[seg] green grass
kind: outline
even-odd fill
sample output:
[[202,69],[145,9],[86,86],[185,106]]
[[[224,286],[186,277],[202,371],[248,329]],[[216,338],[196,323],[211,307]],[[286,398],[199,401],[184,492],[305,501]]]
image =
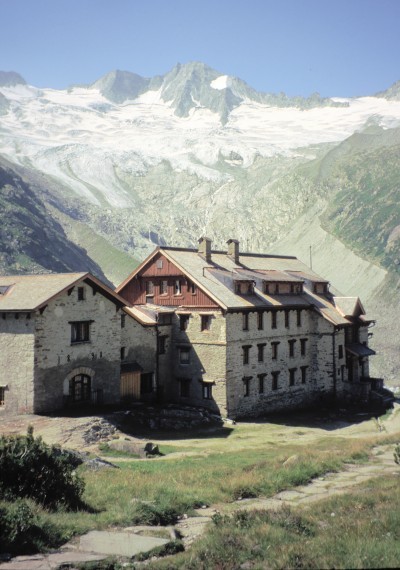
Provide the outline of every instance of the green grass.
[[315,503],[307,510],[294,510],[286,508],[276,512],[263,511],[239,512],[231,516],[217,516],[206,535],[187,552],[168,560],[149,564],[148,569],[183,568],[189,570],[219,569],[223,570],[238,569],[245,563],[250,568],[264,569],[319,568],[397,568],[400,560],[400,488],[397,476],[372,480],[351,493]]

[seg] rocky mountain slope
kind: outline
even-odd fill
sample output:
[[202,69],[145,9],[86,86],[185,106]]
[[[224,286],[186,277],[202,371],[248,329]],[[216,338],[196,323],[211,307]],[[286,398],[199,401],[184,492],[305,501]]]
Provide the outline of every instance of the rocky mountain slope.
[[[211,236],[215,247],[222,248],[229,237],[239,238],[242,250],[282,252],[297,255],[316,269],[345,294],[359,294],[380,321],[373,340],[381,355],[376,360],[386,377],[396,382],[400,365],[395,340],[400,332],[396,317],[400,260],[400,208],[397,201],[400,170],[400,104],[397,84],[375,96],[355,99],[289,98],[282,94],[258,93],[241,80],[221,74],[201,63],[178,65],[162,77],[144,78],[129,72],[113,71],[89,86],[75,86],[65,91],[29,87],[18,74],[0,74],[0,152],[5,173],[0,181],[1,219],[7,221],[1,232],[2,271],[81,269],[80,262],[91,264],[88,269],[101,276],[101,271],[116,284],[158,243],[194,247],[200,234]],[[33,245],[51,242],[51,251],[43,247],[41,258]]]

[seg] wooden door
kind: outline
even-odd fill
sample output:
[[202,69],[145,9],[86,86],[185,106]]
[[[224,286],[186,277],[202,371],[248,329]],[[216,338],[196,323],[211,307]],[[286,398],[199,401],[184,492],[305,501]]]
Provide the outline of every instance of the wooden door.
[[130,400],[140,400],[140,389],[141,385],[140,380],[140,374],[139,370],[134,372],[127,372],[121,374],[121,385],[120,389],[121,393],[121,399]]

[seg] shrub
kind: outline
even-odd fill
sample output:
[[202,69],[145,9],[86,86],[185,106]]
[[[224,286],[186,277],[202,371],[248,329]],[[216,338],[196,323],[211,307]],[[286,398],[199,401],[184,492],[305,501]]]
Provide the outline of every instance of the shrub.
[[78,508],[83,505],[81,499],[84,488],[84,481],[75,473],[76,460],[68,453],[55,446],[49,446],[42,441],[40,437],[33,438],[33,428],[29,427],[26,436],[0,436],[0,495],[7,500],[12,500],[16,498],[31,498],[43,506],[54,508],[58,505],[62,505],[68,508]]
[[132,524],[141,524],[153,526],[162,526],[175,524],[178,519],[179,513],[174,508],[151,505],[145,503],[139,503],[135,509],[132,519]]
[[0,503],[0,552],[7,552],[11,554],[26,554],[41,551],[46,546],[57,546],[63,539],[58,530],[51,524],[43,520],[36,512],[36,506],[31,502],[23,499],[19,499],[11,503],[4,502]]

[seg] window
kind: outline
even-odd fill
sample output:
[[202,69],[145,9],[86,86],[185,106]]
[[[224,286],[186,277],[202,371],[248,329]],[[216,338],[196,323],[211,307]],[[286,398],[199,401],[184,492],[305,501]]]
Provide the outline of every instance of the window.
[[243,351],[243,364],[245,365],[249,364],[249,357],[251,345],[247,345],[242,347]]
[[264,360],[264,349],[266,345],[264,342],[263,344],[259,344],[257,345],[258,349],[258,362],[263,362]]
[[285,328],[289,328],[290,326],[290,314],[289,310],[285,310],[284,315],[285,313]]
[[242,329],[247,331],[248,329],[249,331],[249,314],[247,313],[243,313],[242,316]]
[[92,321],[80,321],[76,322],[69,323],[71,324],[71,344],[75,343],[86,342],[90,342],[90,325]]
[[212,399],[212,385],[209,383],[202,383],[202,389],[203,399],[208,399],[206,400]]
[[243,379],[244,393],[244,397],[249,397],[250,395],[250,385],[251,377],[244,377]]
[[190,316],[189,314],[180,314],[179,316],[180,326],[180,330],[182,331],[186,331],[188,327]]
[[127,315],[123,314],[121,316],[121,328],[125,328],[126,320],[126,316]]
[[211,327],[211,315],[201,315],[201,331],[209,331]]
[[190,347],[181,347],[178,349],[179,355],[179,363],[182,365],[188,365],[190,362]]
[[153,295],[154,293],[154,285],[153,281],[149,281],[151,280],[147,281],[146,280],[145,285],[146,295]]
[[83,287],[78,287],[77,292],[78,290],[77,298],[78,296],[78,301],[83,301],[85,298],[85,288]]
[[156,262],[156,265],[157,269],[162,269],[163,267],[163,261],[162,259],[158,259]]
[[165,354],[166,352],[166,342],[168,337],[166,335],[162,335],[158,337],[158,354]]
[[307,379],[307,372],[308,366],[303,366],[299,369],[301,369],[301,380],[302,384],[305,384]]
[[306,355],[306,350],[307,340],[309,339],[303,338],[301,339],[300,340],[300,346],[301,354],[302,356]]
[[167,314],[159,313],[158,316],[158,324],[161,325],[170,325],[172,322],[172,315],[168,313]]
[[343,345],[339,345],[338,349],[338,353],[339,359],[343,358]]
[[295,353],[295,347],[296,339],[291,339],[288,341],[289,349],[289,355],[290,357],[294,357]]
[[272,324],[272,329],[276,329],[277,327],[277,314],[276,312],[272,312],[271,314]]
[[264,328],[264,316],[263,312],[259,312],[257,316],[258,326],[258,330],[263,330]]
[[126,347],[121,347],[120,350],[120,359],[123,360],[126,358]]
[[272,354],[272,359],[275,360],[278,358],[278,350],[279,342],[271,342]]
[[179,393],[180,397],[185,398],[189,398],[190,396],[190,380],[185,378],[181,378],[180,380],[179,378]]
[[73,402],[79,402],[90,401],[91,391],[91,379],[88,375],[82,374],[78,374],[70,380],[69,389],[69,393],[71,398]]
[[192,294],[196,294],[196,288],[195,284],[189,281],[188,282],[188,291]]
[[295,380],[296,370],[298,369],[294,368],[293,369],[289,369],[289,384],[290,386],[294,386],[295,384]]
[[0,407],[6,406],[5,405],[5,388],[4,386],[0,386]]
[[302,324],[302,313],[301,309],[297,309],[297,325],[299,328]]
[[258,388],[259,394],[263,394],[264,392],[264,382],[266,375],[265,373],[258,375]]
[[174,294],[177,295],[181,295],[182,293],[182,289],[181,282],[178,278],[176,281],[175,279],[174,290]]
[[168,281],[166,280],[162,280],[160,283],[160,295],[167,295],[168,293]]
[[277,390],[278,388],[278,381],[280,372],[279,371],[275,371],[271,373],[272,375],[272,390]]

